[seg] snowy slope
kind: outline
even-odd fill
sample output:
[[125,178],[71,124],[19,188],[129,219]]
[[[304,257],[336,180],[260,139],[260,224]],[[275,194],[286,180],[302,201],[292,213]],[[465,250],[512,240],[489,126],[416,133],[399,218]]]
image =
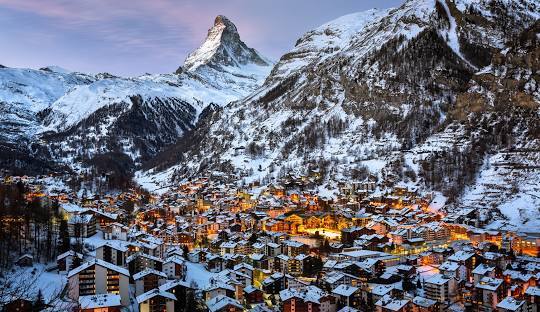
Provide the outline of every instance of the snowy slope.
[[67,92],[76,86],[88,84],[95,80],[92,76],[74,73],[74,74],[54,72],[43,70],[39,70],[8,68],[0,68],[0,108],[1,112],[0,117],[0,138],[7,141],[14,141],[34,135],[39,129],[39,124],[36,117],[37,113],[49,107],[55,101],[61,97]]
[[[201,112],[210,104],[221,106],[244,97],[262,84],[271,69],[271,62],[242,42],[235,26],[225,17],[219,16],[207,39],[199,49],[188,57],[184,66],[190,70],[180,70],[175,74],[160,74],[126,78],[106,74],[88,75],[71,72],[56,66],[45,67],[39,70],[2,68],[0,72],[0,98],[3,122],[0,128],[0,141],[12,143],[22,138],[33,144],[33,152],[78,167],[82,164],[73,163],[89,160],[96,155],[113,152],[125,153],[137,163],[152,156],[165,146],[173,143],[185,133],[193,128]],[[201,56],[202,51],[210,44],[213,50]],[[190,66],[195,61],[198,66]]]
[[[451,196],[450,200],[457,201],[465,185],[476,183],[475,172],[481,174],[483,159],[502,141],[504,124],[532,125],[537,116],[522,120],[527,114],[514,114],[510,104],[503,120],[499,114],[484,118],[468,115],[483,111],[471,104],[478,96],[473,92],[485,89],[491,78],[481,78],[486,66],[500,58],[499,54],[517,36],[538,19],[539,5],[536,1],[475,1],[409,0],[398,8],[382,11],[373,10],[345,16],[308,32],[298,40],[296,46],[279,60],[264,85],[242,101],[231,103],[202,122],[199,131],[190,150],[181,150],[180,163],[168,163],[164,172],[156,169],[139,173],[140,181],[164,186],[187,177],[217,171],[234,175],[245,182],[256,181],[266,183],[290,173],[305,173],[311,168],[323,172],[320,190],[329,190],[339,180],[365,179],[365,169],[382,181],[400,182],[421,187],[424,191],[439,191]],[[516,146],[531,138],[516,137]],[[441,176],[438,170],[450,170],[451,174]],[[505,85],[501,83],[495,87],[505,93]],[[481,144],[487,145],[481,150],[477,147]],[[516,94],[516,100],[524,97]]]

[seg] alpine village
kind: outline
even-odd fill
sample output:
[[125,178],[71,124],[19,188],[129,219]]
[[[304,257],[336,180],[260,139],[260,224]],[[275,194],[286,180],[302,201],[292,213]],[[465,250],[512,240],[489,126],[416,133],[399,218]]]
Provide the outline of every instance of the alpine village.
[[540,312],[540,0],[405,0],[396,7],[349,14],[306,32],[280,60],[271,60],[245,44],[233,22],[223,15],[217,16],[205,40],[174,73],[125,78],[106,73],[90,74],[68,71],[55,66],[31,69],[0,66],[0,209],[0,311],[155,312],[280,312],[412,312],[465,311]]

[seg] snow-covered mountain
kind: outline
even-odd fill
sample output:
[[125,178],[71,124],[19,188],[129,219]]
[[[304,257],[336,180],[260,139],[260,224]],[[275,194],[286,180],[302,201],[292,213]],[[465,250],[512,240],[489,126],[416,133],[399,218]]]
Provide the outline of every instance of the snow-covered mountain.
[[262,84],[271,69],[272,63],[242,42],[235,25],[223,16],[218,16],[202,46],[189,56],[181,70],[174,74],[146,75],[130,78],[117,77],[109,74],[88,75],[68,71],[55,66],[44,67],[39,70],[6,68],[0,68],[0,100],[2,112],[0,131],[0,138],[3,143],[22,148],[31,147],[29,154],[52,159],[77,167],[96,156],[111,153],[123,153],[136,164],[154,155],[163,147],[174,142],[186,132],[193,128],[201,112],[208,106],[221,106],[244,97]]
[[[439,0],[409,0],[396,9],[374,10],[344,16],[307,33],[298,40],[295,47],[280,59],[263,85],[242,101],[234,102],[209,114],[187,138],[157,157],[159,161],[154,169],[141,174],[142,183],[157,182],[163,185],[189,176],[216,171],[235,174],[246,182],[254,181],[269,182],[290,173],[316,169],[323,175],[320,190],[333,189],[337,180],[362,179],[371,174],[388,184],[404,183],[443,192],[450,202],[462,205],[472,191],[483,183],[482,176],[488,162],[504,150],[540,150],[535,123],[539,124],[536,74],[537,50],[526,52],[518,66],[524,70],[515,72],[516,64],[501,68],[495,65],[515,60],[506,51],[522,51],[517,40],[533,27],[540,16],[540,5],[537,1]],[[521,159],[528,164],[536,158],[529,153]],[[494,192],[495,185],[484,186],[486,192]],[[536,32],[530,40],[537,45],[538,37]],[[522,86],[523,92],[510,92],[518,86]],[[492,222],[501,216],[492,216],[485,222]],[[533,171],[531,178],[538,178],[540,173]],[[487,200],[486,206],[501,204]],[[515,75],[506,75],[510,67]],[[531,205],[539,207],[540,200]]]

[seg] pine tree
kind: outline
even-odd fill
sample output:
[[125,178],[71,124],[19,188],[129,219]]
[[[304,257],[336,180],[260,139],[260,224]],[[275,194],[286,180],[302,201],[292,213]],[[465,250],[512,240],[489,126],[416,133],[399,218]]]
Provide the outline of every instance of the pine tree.
[[36,300],[33,305],[33,309],[32,310],[37,312],[42,310],[45,308],[45,304],[43,296],[41,289],[39,289],[38,292]]

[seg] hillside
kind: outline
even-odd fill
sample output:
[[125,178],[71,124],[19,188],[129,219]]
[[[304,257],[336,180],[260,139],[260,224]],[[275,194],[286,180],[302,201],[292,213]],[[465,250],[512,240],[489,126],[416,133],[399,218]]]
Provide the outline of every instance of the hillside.
[[[342,17],[307,33],[298,40],[295,47],[280,59],[263,86],[242,101],[235,102],[206,116],[186,138],[160,155],[149,165],[155,168],[140,175],[140,181],[164,186],[187,177],[211,173],[231,175],[247,183],[255,181],[265,184],[289,174],[316,170],[322,174],[320,189],[325,195],[340,180],[375,178],[389,185],[403,183],[420,187],[425,191],[441,191],[448,199],[448,204],[474,204],[467,200],[471,191],[484,185],[484,193],[493,192],[495,187],[483,178],[490,159],[507,150],[522,150],[527,146],[526,155],[518,159],[525,163],[534,160],[538,142],[538,101],[536,85],[537,71],[531,64],[539,57],[535,51],[522,51],[520,37],[532,31],[528,45],[536,45],[535,27],[531,28],[539,16],[539,4],[534,1],[442,1],[419,0],[405,2],[401,7],[385,11],[374,10]],[[509,51],[521,51],[525,61],[520,63],[525,79],[517,78],[499,67],[505,63],[518,61]],[[500,203],[487,198],[485,207],[499,207]],[[502,219],[499,214],[484,218],[489,222]],[[509,92],[517,87],[522,86],[523,92]],[[538,207],[539,202],[532,202],[531,207]]]

